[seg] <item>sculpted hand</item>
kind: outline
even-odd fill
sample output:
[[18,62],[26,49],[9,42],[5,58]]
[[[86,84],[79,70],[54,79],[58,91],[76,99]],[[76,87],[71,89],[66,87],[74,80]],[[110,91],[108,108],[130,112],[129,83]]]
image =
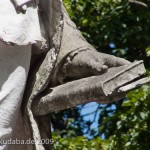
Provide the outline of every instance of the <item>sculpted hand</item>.
[[130,64],[130,62],[122,58],[115,57],[115,56],[102,53],[100,53],[94,50],[88,50],[86,51],[82,51],[75,55],[71,61],[71,62],[66,65],[66,70],[67,78],[72,79],[77,79],[90,76],[99,75],[100,75],[108,71],[109,68],[116,67],[124,65],[126,65]]

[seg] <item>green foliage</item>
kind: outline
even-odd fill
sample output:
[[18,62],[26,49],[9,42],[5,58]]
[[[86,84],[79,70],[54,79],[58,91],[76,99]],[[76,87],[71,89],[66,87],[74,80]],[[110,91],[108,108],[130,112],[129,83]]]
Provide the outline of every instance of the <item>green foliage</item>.
[[[94,139],[89,140],[83,136],[85,128],[89,130],[92,123],[84,120],[80,113],[82,109],[82,106],[71,110],[63,111],[57,114],[52,115],[54,130],[59,129],[59,134],[54,133],[54,138],[55,142],[54,146],[54,150],[134,150],[148,150],[150,146],[150,85],[146,85],[127,94],[127,98],[116,103],[98,107],[101,111],[98,121],[99,126],[99,130],[90,132]],[[79,30],[81,30],[86,39],[99,51],[125,58],[131,61],[140,59],[144,60],[148,75],[150,74],[150,10],[139,5],[131,4],[126,0],[64,0],[67,9],[72,19],[76,24]],[[144,3],[150,7],[150,0],[140,0]],[[100,136],[103,136],[105,140],[101,140]]]
[[[128,94],[127,96],[127,100],[123,102],[121,110],[117,110],[111,121],[115,123],[116,124],[116,128],[114,131],[113,135],[107,140],[110,140],[109,150],[114,150],[114,146],[116,150],[124,149],[125,150],[137,149],[135,150],[148,150],[150,145],[150,119],[150,100],[149,102],[150,94],[150,85],[146,85],[141,88],[133,91]],[[117,121],[115,120],[117,117]]]
[[84,137],[83,136],[79,136],[75,138],[68,137],[66,138],[61,138],[58,133],[57,135],[55,135],[57,134],[53,135],[53,138],[55,142],[55,144],[53,148],[55,150],[106,150],[108,148],[108,144],[107,141],[104,141],[100,138],[96,138],[92,140],[88,140]]

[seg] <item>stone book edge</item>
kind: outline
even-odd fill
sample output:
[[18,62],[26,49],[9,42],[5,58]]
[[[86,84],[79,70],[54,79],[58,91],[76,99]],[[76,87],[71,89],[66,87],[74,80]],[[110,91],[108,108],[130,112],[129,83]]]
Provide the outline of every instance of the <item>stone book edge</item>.
[[123,86],[131,82],[136,79],[137,79],[146,73],[145,67],[144,66],[143,61],[137,61],[135,62],[134,62],[127,66],[123,66],[116,68],[111,69],[113,70],[108,71],[108,74],[111,74],[111,77],[105,80],[102,84],[102,88],[104,92],[104,93],[106,96],[110,95],[122,86]]

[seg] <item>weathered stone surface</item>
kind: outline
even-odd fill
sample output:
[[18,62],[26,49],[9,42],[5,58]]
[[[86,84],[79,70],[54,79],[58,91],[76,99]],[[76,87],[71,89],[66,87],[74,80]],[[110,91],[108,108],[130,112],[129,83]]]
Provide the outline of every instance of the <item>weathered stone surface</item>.
[[[80,104],[89,103],[87,102],[95,101],[99,103],[105,103],[103,104],[109,103],[113,101],[116,101],[124,97],[127,91],[128,91],[140,84],[141,85],[149,81],[148,79],[143,81],[142,83],[143,80],[139,82],[134,82],[133,86],[128,87],[128,83],[129,84],[134,81],[133,80],[137,79],[145,73],[145,68],[143,64],[143,61],[138,61],[140,62],[135,62],[129,65],[113,68],[108,70],[108,72],[102,75],[98,76],[94,76],[77,80],[52,88],[49,89],[45,95],[46,96],[42,95],[38,100],[34,101],[33,110],[35,115],[42,115],[68,108],[74,107]],[[120,88],[123,86],[125,88]]]
[[[34,62],[31,67],[22,105],[22,109],[23,113],[21,123],[20,122],[21,127],[15,135],[14,138],[20,134],[25,134],[23,125],[26,124],[26,129],[30,130],[28,135],[21,138],[26,138],[31,137],[34,141],[49,138],[49,121],[46,114],[52,112],[77,106],[77,105],[93,101],[100,103],[109,103],[115,100],[118,100],[126,95],[125,93],[140,84],[141,85],[144,83],[149,82],[149,79],[140,80],[131,84],[129,83],[146,73],[142,62],[136,62],[131,64],[126,60],[105,54],[99,53],[85,40],[75,25],[70,19],[65,9],[61,0],[40,0],[38,5],[39,7],[39,12],[37,15],[37,10],[33,7],[27,7],[26,12],[31,15],[28,11],[34,11],[33,18],[34,19],[34,14],[38,20],[39,18],[42,35],[46,40],[45,43],[47,48]],[[15,34],[11,34],[11,38],[7,37],[2,39],[0,34],[0,38],[9,44],[11,43],[18,45],[25,45],[29,43],[34,44],[37,38],[33,38],[32,42],[29,40],[36,34],[29,32],[25,32],[26,34],[30,33],[24,41],[22,38],[21,32],[17,32],[18,27],[14,25]],[[36,143],[27,149],[32,150],[34,149],[39,150],[50,149],[49,146]],[[15,10],[9,2],[10,8],[8,12],[13,12],[16,17],[21,16],[22,19],[26,16],[21,13],[18,16]],[[76,77],[80,80],[73,81],[60,85],[64,82],[60,82],[62,77],[62,80]],[[13,0],[16,2],[16,6],[22,6],[26,2],[30,2],[30,0]],[[20,38],[13,39],[12,35],[19,34]],[[38,41],[42,41],[41,36],[39,34],[35,37],[39,37]],[[34,53],[39,47],[33,47]],[[1,4],[8,3],[2,0]],[[20,149],[19,146],[13,149]],[[65,67],[65,72],[61,69]],[[0,15],[4,13],[0,11]],[[30,19],[26,22],[30,23]],[[10,43],[10,39],[12,39]]]

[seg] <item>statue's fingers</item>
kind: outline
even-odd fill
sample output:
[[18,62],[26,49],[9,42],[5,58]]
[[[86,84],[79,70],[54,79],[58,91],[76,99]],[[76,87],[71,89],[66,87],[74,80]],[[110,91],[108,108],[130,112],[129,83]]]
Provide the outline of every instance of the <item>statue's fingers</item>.
[[107,66],[95,61],[94,61],[90,63],[90,66],[89,66],[87,71],[91,73],[93,74],[91,75],[99,75],[104,73],[108,71],[108,67]]
[[116,67],[130,64],[131,62],[128,61],[122,58],[117,57],[110,55],[106,55],[108,56],[104,57],[104,63],[107,67],[108,65],[108,68],[112,67]]
[[71,66],[71,65],[67,67],[67,77],[71,78],[75,78],[79,79],[82,78],[96,75],[100,75],[108,71],[108,67],[105,65],[103,65],[97,62],[93,61],[89,61],[89,63],[85,62],[84,65],[78,66]]

